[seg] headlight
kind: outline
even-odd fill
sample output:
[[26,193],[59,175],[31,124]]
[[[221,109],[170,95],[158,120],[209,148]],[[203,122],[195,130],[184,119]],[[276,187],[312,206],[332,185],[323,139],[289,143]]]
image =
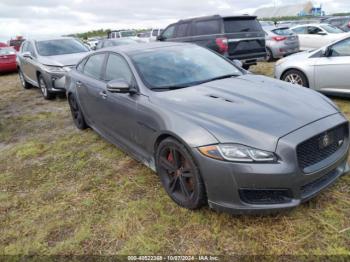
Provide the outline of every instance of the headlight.
[[238,144],[222,144],[220,145],[214,145],[199,147],[199,151],[204,155],[212,158],[220,160],[224,160],[238,162],[276,162],[277,158],[275,154],[271,152],[261,150]]
[[44,70],[51,73],[55,73],[60,74],[68,72],[69,70],[66,69],[66,67],[52,66],[45,65],[44,68]]

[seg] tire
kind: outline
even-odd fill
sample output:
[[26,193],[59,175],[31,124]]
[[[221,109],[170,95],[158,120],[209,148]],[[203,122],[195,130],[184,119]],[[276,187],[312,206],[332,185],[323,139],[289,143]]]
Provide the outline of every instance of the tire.
[[289,70],[283,74],[282,79],[284,81],[288,82],[297,86],[303,86],[308,88],[309,86],[308,80],[304,73],[298,70],[292,69],[293,70]]
[[49,100],[51,100],[55,98],[55,94],[54,94],[48,90],[47,85],[42,75],[40,73],[38,76],[38,81],[39,87],[44,98],[44,99]]
[[251,65],[245,64],[243,64],[242,67],[243,69],[248,70],[249,70],[250,66]]
[[165,190],[174,202],[183,207],[192,210],[199,208],[208,203],[207,202],[205,187],[198,168],[192,156],[183,144],[172,138],[165,138],[159,145],[156,151],[156,160],[157,172]]
[[32,88],[32,85],[28,83],[25,79],[25,78],[21,69],[19,67],[18,72],[21,85],[24,89],[28,89]]
[[70,107],[73,120],[74,123],[77,128],[81,130],[88,128],[88,126],[86,123],[85,119],[81,110],[76,100],[74,94],[73,96],[72,94],[68,96],[68,102]]
[[266,61],[268,62],[272,62],[274,59],[272,51],[268,48],[266,48]]

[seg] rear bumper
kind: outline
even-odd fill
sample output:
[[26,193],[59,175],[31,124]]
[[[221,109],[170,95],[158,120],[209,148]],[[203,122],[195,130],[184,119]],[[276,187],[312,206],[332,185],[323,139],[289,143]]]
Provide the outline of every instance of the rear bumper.
[[241,55],[228,55],[227,58],[229,58],[231,60],[239,60],[243,62],[241,63],[248,64],[253,64],[254,60],[255,61],[255,64],[257,60],[266,58],[266,52],[262,52],[258,53],[253,53]]
[[235,214],[256,214],[271,213],[293,208],[310,199],[322,191],[330,186],[341,176],[349,173],[349,166],[347,162],[349,147],[348,138],[340,149],[327,159],[321,161],[317,168],[307,173],[300,169],[297,158],[296,151],[297,145],[315,135],[347,121],[341,114],[337,114],[315,122],[288,135],[280,139],[276,149],[276,153],[279,157],[278,163],[236,163],[216,160],[203,156],[197,149],[193,149],[193,153],[196,159],[207,190],[208,201],[211,208],[219,211],[223,211]]
[[16,63],[0,63],[0,73],[3,72],[13,72],[17,71],[17,67]]

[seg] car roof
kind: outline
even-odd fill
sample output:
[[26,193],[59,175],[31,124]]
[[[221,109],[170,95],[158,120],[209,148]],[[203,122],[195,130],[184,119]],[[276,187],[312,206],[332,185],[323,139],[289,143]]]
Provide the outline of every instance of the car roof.
[[258,17],[254,16],[247,15],[231,16],[225,16],[217,15],[213,15],[211,16],[206,16],[190,18],[186,19],[182,19],[177,22],[178,23],[190,21],[207,20],[213,19],[217,19],[222,18],[220,19],[234,18],[238,19],[240,18],[244,19],[248,18],[255,19]]
[[196,46],[196,45],[189,43],[185,43],[165,42],[152,42],[150,43],[141,43],[126,45],[111,47],[103,48],[103,51],[112,51],[119,52],[127,54],[135,52],[161,48],[175,46]]

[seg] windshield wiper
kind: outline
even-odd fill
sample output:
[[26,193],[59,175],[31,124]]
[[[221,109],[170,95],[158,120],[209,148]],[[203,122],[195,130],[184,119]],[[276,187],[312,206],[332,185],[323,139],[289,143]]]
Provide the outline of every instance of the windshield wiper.
[[168,86],[158,87],[154,87],[150,89],[152,90],[174,90],[188,87],[190,85],[174,85],[172,86]]
[[225,79],[227,78],[236,77],[240,75],[234,74],[226,74],[228,75],[224,75],[222,76],[216,77],[202,81],[199,83],[201,84],[217,80]]

